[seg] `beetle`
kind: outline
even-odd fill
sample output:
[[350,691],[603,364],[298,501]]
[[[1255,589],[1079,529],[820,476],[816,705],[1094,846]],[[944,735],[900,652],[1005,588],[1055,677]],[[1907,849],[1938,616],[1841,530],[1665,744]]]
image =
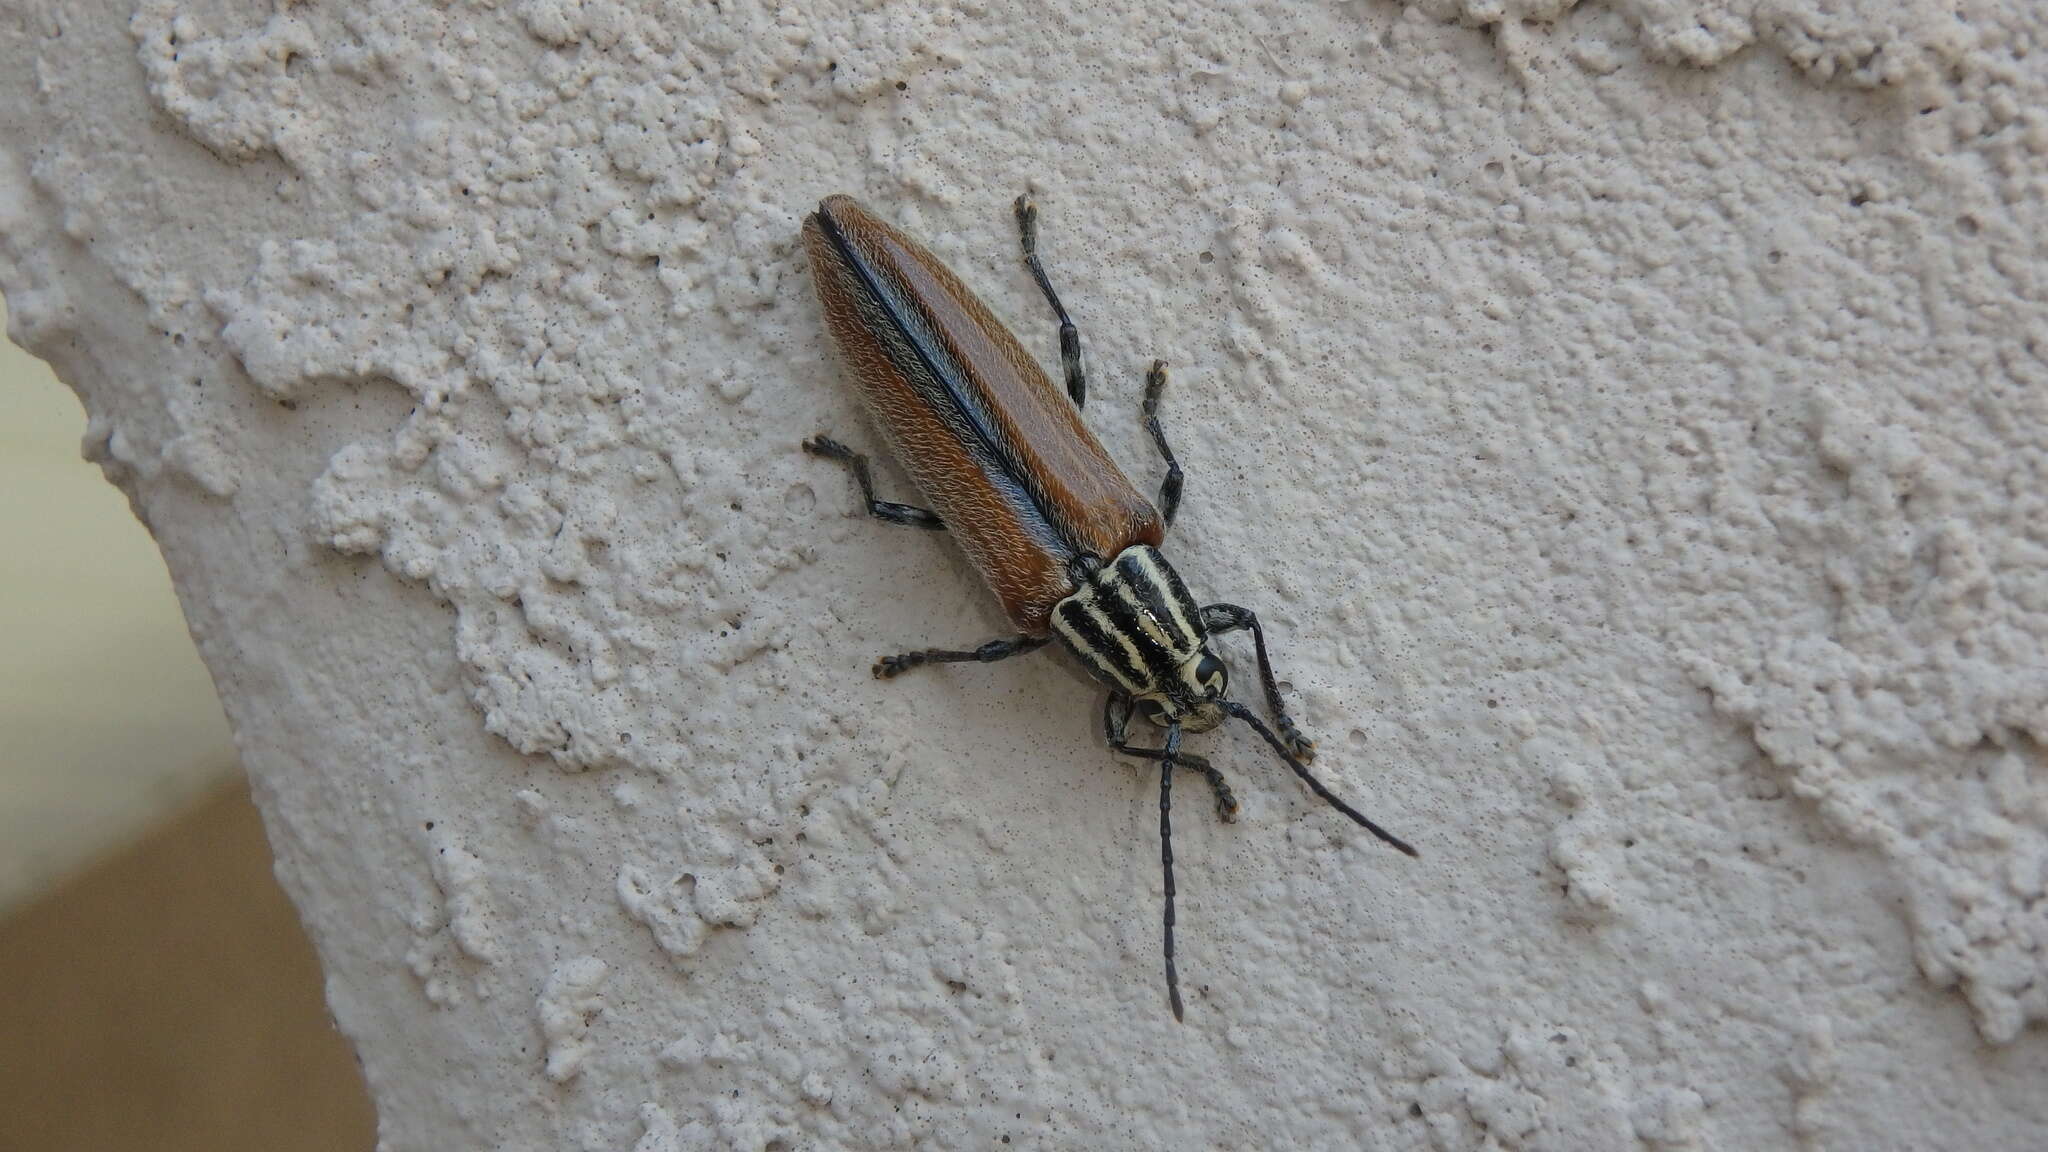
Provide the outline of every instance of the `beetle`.
[[[1145,426],[1167,469],[1156,505],[1136,490],[1080,419],[1087,393],[1078,332],[1037,255],[1037,206],[1027,193],[1013,205],[1026,267],[1057,318],[1065,396],[995,314],[926,248],[843,194],[825,198],[801,230],[826,327],[884,440],[931,507],[878,500],[868,457],[822,434],[802,442],[806,452],[840,462],[851,471],[869,515],[896,524],[949,532],[1003,605],[1017,634],[968,649],[922,649],[882,657],[872,671],[884,680],[929,664],[997,661],[1040,649],[1057,638],[1108,691],[1103,729],[1113,751],[1160,764],[1160,831],[1165,900],[1163,946],[1169,1003],[1176,1021],[1184,1018],[1173,949],[1174,887],[1170,816],[1173,769],[1183,765],[1206,776],[1222,820],[1234,820],[1238,804],[1224,776],[1203,757],[1181,751],[1182,735],[1210,730],[1232,717],[1252,728],[1316,796],[1390,846],[1412,857],[1416,850],[1335,796],[1306,767],[1315,750],[1286,713],[1260,622],[1254,612],[1225,602],[1200,606],[1159,550],[1180,506],[1184,477],[1157,416],[1167,367],[1155,360],[1146,376],[1142,405]],[[1272,726],[1228,695],[1228,668],[1209,644],[1215,636],[1249,629]],[[1134,711],[1165,733],[1158,748],[1133,744],[1128,731]]]

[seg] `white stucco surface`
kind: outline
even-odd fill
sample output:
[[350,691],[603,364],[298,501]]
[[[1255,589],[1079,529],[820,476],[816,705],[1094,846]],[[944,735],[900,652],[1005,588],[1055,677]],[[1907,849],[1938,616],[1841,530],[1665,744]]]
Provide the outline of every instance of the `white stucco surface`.
[[[503,3],[16,3],[0,19],[0,269],[16,340],[53,363],[91,412],[90,449],[157,535],[226,706],[290,889],[323,954],[335,1016],[359,1048],[390,1149],[736,1147],[2011,1148],[2048,1146],[2048,458],[2048,17],[2030,5],[1745,0],[1219,6]],[[944,539],[858,518],[847,477],[796,448],[814,430],[873,443],[829,355],[795,231],[820,195],[847,190],[926,238],[1052,359],[1054,330],[1017,261],[1007,203],[1028,186],[1094,369],[1090,422],[1146,485],[1158,474],[1136,418],[1138,371],[1155,354],[1175,365],[1166,419],[1190,482],[1172,553],[1199,593],[1260,611],[1327,779],[1422,850],[1401,859],[1324,809],[1240,731],[1190,741],[1232,773],[1246,812],[1226,827],[1188,783],[1176,823],[1185,1025],[1166,1013],[1159,971],[1156,771],[1103,750],[1096,692],[1056,658],[870,680],[879,652],[997,636],[1001,616]]]

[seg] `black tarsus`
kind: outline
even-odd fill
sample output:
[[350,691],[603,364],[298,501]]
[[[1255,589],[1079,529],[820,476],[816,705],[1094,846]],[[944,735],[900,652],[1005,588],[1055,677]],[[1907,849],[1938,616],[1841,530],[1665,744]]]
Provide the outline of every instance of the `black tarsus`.
[[1411,857],[1420,856],[1415,849],[1351,807],[1332,793],[1282,744],[1280,740],[1253,712],[1235,701],[1224,699],[1216,701],[1226,712],[1250,725],[1288,765],[1314,793],[1359,825],[1392,847]]
[[1182,469],[1167,442],[1157,413],[1159,401],[1166,381],[1166,361],[1155,360],[1147,374],[1142,409],[1146,427],[1167,467],[1167,473],[1161,485],[1160,494],[1161,513],[1166,527],[1171,527],[1180,504],[1184,477]]
[[1315,754],[1314,741],[1302,735],[1286,711],[1272,666],[1262,628],[1255,614],[1249,609],[1226,603],[1218,603],[1203,607],[1201,611],[1203,627],[1211,636],[1248,628],[1254,636],[1256,656],[1266,700],[1282,739],[1294,755],[1304,762],[1312,762]]
[[[1157,761],[1163,758],[1164,750],[1132,745],[1128,739],[1128,725],[1133,712],[1133,703],[1128,695],[1112,691],[1106,699],[1103,718],[1105,736],[1111,749],[1120,754],[1142,759]],[[1175,763],[1203,773],[1214,793],[1218,818],[1225,823],[1234,823],[1239,813],[1239,803],[1223,774],[1205,758],[1194,754],[1179,754]]]
[[873,675],[880,679],[888,679],[925,664],[964,662],[992,663],[1017,655],[1029,653],[1049,643],[1050,638],[1020,635],[1013,638],[990,641],[972,650],[954,650],[926,649],[885,656],[878,660],[873,667]]
[[1165,972],[1172,1012],[1177,1022],[1183,1021],[1183,1006],[1179,990],[1174,954],[1173,931],[1175,920],[1175,894],[1170,823],[1171,780],[1181,736],[1179,725],[1168,726],[1160,763],[1160,826],[1164,883],[1163,945]]
[[870,515],[888,522],[932,530],[943,530],[946,526],[936,513],[914,506],[876,499],[868,457],[827,436],[816,436],[802,442],[803,449],[810,454],[840,461],[848,465],[856,479]]
[[1014,211],[1019,228],[1023,252],[1027,267],[1058,319],[1062,362],[1068,393],[1077,408],[1085,405],[1086,385],[1077,329],[1053,288],[1037,253],[1037,207],[1028,193],[1018,197],[1014,204]]

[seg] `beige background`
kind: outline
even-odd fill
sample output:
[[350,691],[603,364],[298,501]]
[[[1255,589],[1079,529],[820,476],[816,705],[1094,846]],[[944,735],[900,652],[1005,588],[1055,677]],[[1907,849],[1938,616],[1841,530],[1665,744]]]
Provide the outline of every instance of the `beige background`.
[[0,540],[0,633],[0,730],[8,735],[0,750],[0,914],[235,776],[235,755],[211,684],[194,650],[157,549],[122,497],[79,452],[86,421],[78,400],[42,363],[10,342],[0,342]]
[[316,959],[271,872],[270,857],[208,677],[193,648],[156,547],[118,492],[78,452],[86,417],[42,362],[0,340],[0,539],[0,703],[0,988],[0,1148],[0,1152],[367,1149],[374,1138],[372,1117],[352,1055],[327,1016]]

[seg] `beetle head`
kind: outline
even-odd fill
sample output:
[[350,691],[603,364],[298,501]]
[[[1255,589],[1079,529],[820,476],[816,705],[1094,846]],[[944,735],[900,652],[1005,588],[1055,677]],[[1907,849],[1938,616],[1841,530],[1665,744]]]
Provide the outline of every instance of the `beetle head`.
[[1140,715],[1160,728],[1176,724],[1185,732],[1196,733],[1210,730],[1221,723],[1225,714],[1218,704],[1228,688],[1227,666],[1204,645],[1182,663],[1171,680],[1155,686],[1154,691],[1133,697]]

